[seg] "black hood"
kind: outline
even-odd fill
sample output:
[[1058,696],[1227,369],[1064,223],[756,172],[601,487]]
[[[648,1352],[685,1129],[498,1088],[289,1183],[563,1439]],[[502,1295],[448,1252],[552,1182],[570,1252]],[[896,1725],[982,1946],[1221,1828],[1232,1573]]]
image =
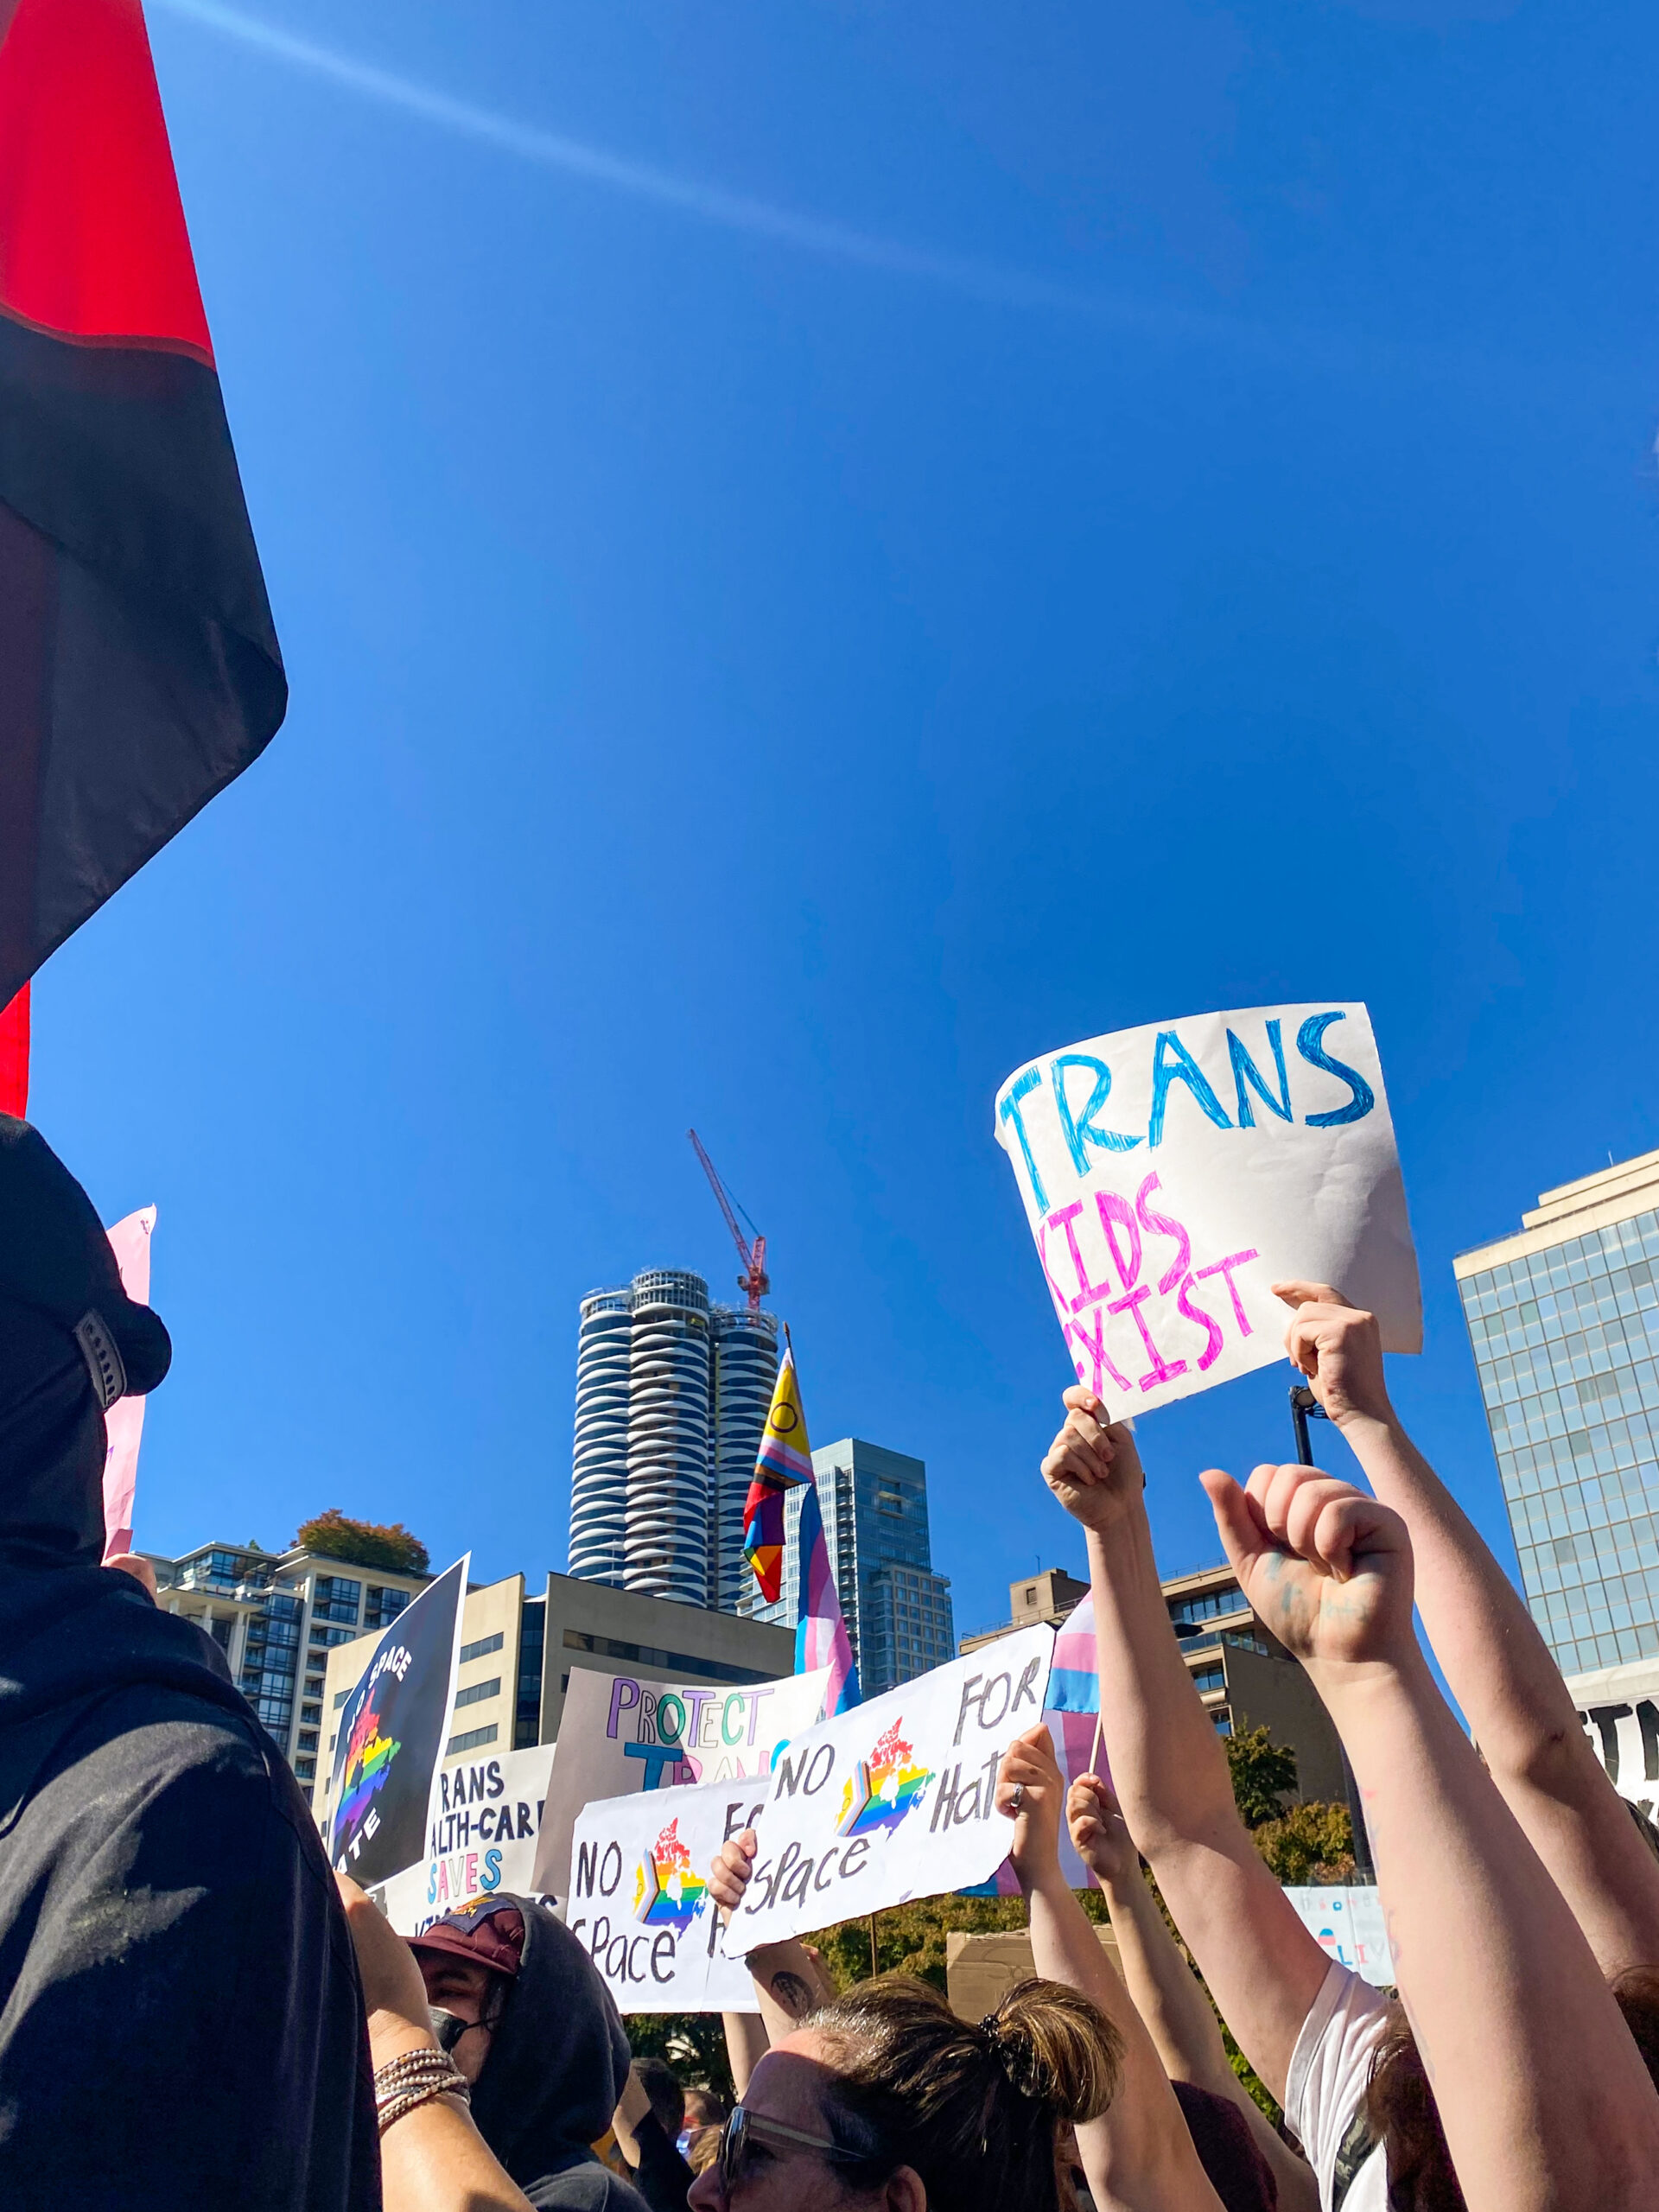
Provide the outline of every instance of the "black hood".
[[512,2178],[524,2188],[583,2158],[609,2127],[629,2071],[630,2046],[613,2000],[579,1940],[551,1911],[531,1898],[497,1892],[497,1901],[512,1902],[523,1915],[525,1931],[520,1971],[511,1985],[471,2101],[472,2114],[486,2141]]
[[73,1333],[38,1310],[0,1299],[0,1565],[41,1568],[97,1566],[105,1545],[103,1477],[107,1448],[105,1421],[80,1346]]

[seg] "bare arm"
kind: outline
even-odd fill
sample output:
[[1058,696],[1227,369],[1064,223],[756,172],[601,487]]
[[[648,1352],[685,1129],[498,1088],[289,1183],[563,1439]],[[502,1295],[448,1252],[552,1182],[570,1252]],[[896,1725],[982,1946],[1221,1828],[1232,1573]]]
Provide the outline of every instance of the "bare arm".
[[1326,1286],[1294,1281],[1274,1287],[1295,1311],[1287,1332],[1287,1347],[1355,1453],[1376,1497],[1401,1514],[1409,1532],[1415,1565],[1417,1600],[1426,1631],[1500,1792],[1570,1906],[1605,1974],[1659,1961],[1659,1867],[1585,1737],[1561,1675],[1525,1604],[1444,1483],[1408,1438],[1387,1395],[1377,1323]]
[[1217,1471],[1204,1478],[1230,1560],[1255,1611],[1303,1662],[1337,1726],[1363,1791],[1401,1987],[1469,2212],[1555,2212],[1572,2205],[1616,2212],[1650,2204],[1659,2159],[1659,2097],[1582,1934],[1436,1688],[1413,1632],[1411,1547],[1401,1516],[1345,1484],[1305,1467],[1260,1467],[1246,1492]]
[[757,2012],[722,2012],[721,2019],[736,2096],[741,2101],[755,2067],[771,2044],[763,2020]]
[[[531,2212],[528,2200],[493,2156],[461,2098],[442,2095],[421,2104],[389,2126],[380,2139],[380,2165],[385,2212]],[[410,2050],[437,2049],[420,1969],[410,1949],[362,1890],[346,1877],[337,1877],[364,1983],[372,2061],[376,2068]]]
[[1175,1942],[1141,1872],[1139,1854],[1107,1781],[1090,1774],[1074,1782],[1067,1799],[1067,1815],[1074,1847],[1099,1882],[1109,1914],[1128,1997],[1146,2024],[1167,2075],[1229,2098],[1243,2113],[1258,2147],[1273,2169],[1282,2212],[1319,2212],[1318,2181],[1310,2166],[1281,2138],[1231,2068],[1214,2012],[1185,1955]]
[[1236,1809],[1224,1751],[1183,1662],[1159,1582],[1142,1496],[1143,1480],[1133,1437],[1126,1428],[1103,1426],[1104,1408],[1092,1393],[1075,1387],[1065,1393],[1068,1418],[1043,1465],[1046,1478],[1067,1510],[1085,1525],[1094,1600],[1103,1732],[1107,1758],[1128,1826],[1154,1870],[1161,1892],[1224,2016],[1260,2077],[1281,2101],[1296,2038],[1329,1969],[1329,1961],[1261,1859]]
[[[759,1999],[763,2036],[749,2063],[750,2071],[766,2049],[792,2034],[815,2010],[834,2002],[839,1992],[817,1956],[797,1938],[754,1948],[744,1959]],[[752,1872],[758,1841],[754,1829],[743,1830],[721,1845],[711,1866],[709,1884],[726,1924],[740,1905]]]
[[1003,1760],[995,1795],[999,1808],[1014,1821],[1012,1858],[1027,1900],[1033,1961],[1038,1974],[1080,1990],[1110,2021],[1122,2040],[1122,2076],[1108,2113],[1077,2130],[1090,2191],[1104,2212],[1217,2212],[1220,2201],[1205,2174],[1152,2039],[1064,1877],[1058,1859],[1058,1838],[1064,1785],[1046,1727],[1038,1727],[1015,1741]]

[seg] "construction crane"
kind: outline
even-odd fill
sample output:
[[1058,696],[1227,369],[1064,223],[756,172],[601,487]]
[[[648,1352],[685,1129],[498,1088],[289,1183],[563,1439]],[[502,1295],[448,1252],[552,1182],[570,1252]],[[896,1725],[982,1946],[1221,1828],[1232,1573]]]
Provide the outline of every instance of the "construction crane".
[[740,1212],[718,1175],[694,1128],[687,1133],[715,1197],[744,1268],[737,1281],[739,1287],[747,1293],[748,1309],[759,1312],[762,1297],[770,1290],[770,1280],[766,1269],[766,1237],[754,1230],[752,1244],[744,1236],[736,1215]]

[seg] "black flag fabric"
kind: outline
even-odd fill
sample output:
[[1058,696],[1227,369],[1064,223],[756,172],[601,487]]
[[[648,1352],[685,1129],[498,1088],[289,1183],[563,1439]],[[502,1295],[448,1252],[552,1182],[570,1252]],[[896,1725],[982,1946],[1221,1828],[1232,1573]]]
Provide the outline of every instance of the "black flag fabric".
[[264,749],[286,711],[285,678],[219,391],[139,0],[0,0],[0,1007],[54,950]]

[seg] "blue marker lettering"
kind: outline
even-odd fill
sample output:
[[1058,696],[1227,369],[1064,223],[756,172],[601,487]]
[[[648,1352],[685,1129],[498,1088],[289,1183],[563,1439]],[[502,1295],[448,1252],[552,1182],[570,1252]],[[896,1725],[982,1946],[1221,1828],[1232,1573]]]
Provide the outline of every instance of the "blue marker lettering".
[[[1125,1153],[1139,1145],[1141,1138],[1093,1127],[1095,1117],[1103,1108],[1109,1095],[1112,1079],[1109,1066],[1091,1056],[1068,1052],[1051,1062],[1050,1077],[1058,1108],[1061,1128],[1079,1177],[1085,1176],[1089,1167],[1085,1147],[1090,1144],[1111,1153]],[[1095,1083],[1081,1117],[1074,1117],[1067,1095],[1065,1071],[1077,1066],[1095,1071]]]
[[1169,1085],[1177,1079],[1185,1084],[1202,1111],[1217,1126],[1226,1129],[1233,1127],[1203,1072],[1174,1032],[1159,1032],[1155,1041],[1147,1147],[1155,1147],[1161,1142]]
[[1280,1096],[1275,1097],[1268,1087],[1247,1047],[1230,1028],[1226,1033],[1236,1094],[1238,1126],[1242,1128],[1256,1126],[1246,1085],[1251,1085],[1263,1103],[1277,1119],[1294,1121],[1279,1019],[1274,1018],[1266,1022],[1266,1033],[1274,1058],[1278,1076]]
[[1306,1126],[1328,1128],[1356,1122],[1369,1114],[1375,1106],[1375,1093],[1363,1077],[1356,1071],[1325,1052],[1321,1041],[1327,1027],[1345,1018],[1339,1009],[1309,1017],[1301,1026],[1297,1037],[1297,1052],[1307,1063],[1338,1077],[1351,1087],[1352,1096],[1340,1109],[1305,1116]]
[[999,1109],[1001,1119],[1013,1122],[1028,1172],[1036,1204],[1040,1211],[1047,1212],[1048,1205],[1046,1193],[1037,1167],[1020,1113],[1020,1101],[1042,1083],[1040,1070],[1033,1066],[1023,1071],[1012,1084],[1007,1096],[1001,1101]]

